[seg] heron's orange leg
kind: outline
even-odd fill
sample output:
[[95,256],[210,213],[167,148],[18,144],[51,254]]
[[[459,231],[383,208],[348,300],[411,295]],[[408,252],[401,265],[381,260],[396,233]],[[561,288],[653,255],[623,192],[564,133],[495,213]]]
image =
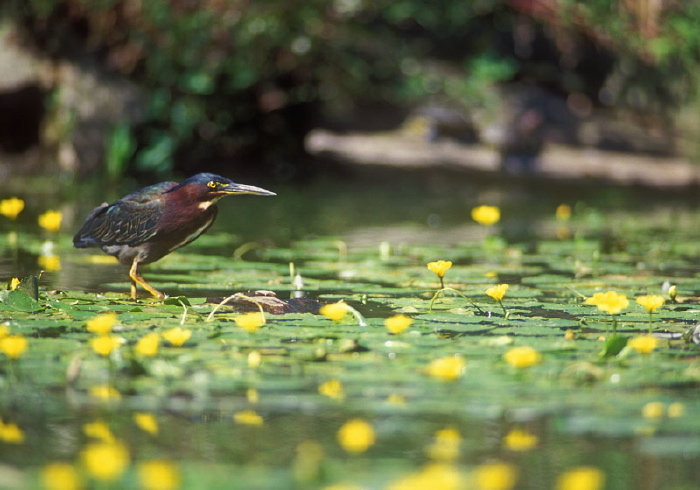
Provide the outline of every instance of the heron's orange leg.
[[136,299],[137,295],[136,284],[138,284],[148,291],[155,297],[161,299],[165,298],[165,294],[159,291],[149,284],[138,272],[138,266],[139,262],[137,260],[133,260],[129,273],[131,280],[131,295],[132,299]]

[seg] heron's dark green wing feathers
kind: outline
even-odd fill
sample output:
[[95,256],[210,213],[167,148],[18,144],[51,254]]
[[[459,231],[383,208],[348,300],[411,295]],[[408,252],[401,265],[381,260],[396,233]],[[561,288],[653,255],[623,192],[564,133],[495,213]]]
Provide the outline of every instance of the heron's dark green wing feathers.
[[152,237],[156,232],[156,226],[163,212],[164,202],[159,196],[177,183],[167,182],[145,188],[133,193],[110,205],[104,205],[96,209],[90,216],[74,238],[75,247],[115,245],[127,245],[134,246]]

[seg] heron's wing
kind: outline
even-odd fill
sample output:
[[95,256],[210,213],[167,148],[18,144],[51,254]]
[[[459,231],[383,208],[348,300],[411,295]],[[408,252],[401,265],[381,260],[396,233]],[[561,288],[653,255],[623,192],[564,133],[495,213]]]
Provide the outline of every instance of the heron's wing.
[[156,232],[156,227],[164,209],[164,202],[161,196],[163,192],[173,187],[177,183],[167,182],[142,189],[110,205],[104,204],[93,211],[74,238],[74,245],[79,248],[93,246],[118,245],[128,245],[135,246],[151,238]]

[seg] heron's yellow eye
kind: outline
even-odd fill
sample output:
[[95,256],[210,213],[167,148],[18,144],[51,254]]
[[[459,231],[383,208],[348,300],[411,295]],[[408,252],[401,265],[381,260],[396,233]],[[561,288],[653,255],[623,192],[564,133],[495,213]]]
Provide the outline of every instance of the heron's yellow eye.
[[218,185],[215,181],[211,181],[207,183],[207,186],[213,189],[215,189],[219,186]]

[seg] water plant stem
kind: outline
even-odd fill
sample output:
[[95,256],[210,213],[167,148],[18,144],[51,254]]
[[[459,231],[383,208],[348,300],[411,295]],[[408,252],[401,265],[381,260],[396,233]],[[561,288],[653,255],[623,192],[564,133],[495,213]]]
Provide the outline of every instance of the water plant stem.
[[451,291],[457,294],[467,301],[473,307],[481,314],[483,314],[483,310],[482,310],[471,300],[459,291],[453,288],[449,287],[443,287],[443,278],[440,278],[442,287],[435,292],[431,300],[429,307],[429,312],[432,313],[434,303],[441,294],[444,296],[447,291]]

